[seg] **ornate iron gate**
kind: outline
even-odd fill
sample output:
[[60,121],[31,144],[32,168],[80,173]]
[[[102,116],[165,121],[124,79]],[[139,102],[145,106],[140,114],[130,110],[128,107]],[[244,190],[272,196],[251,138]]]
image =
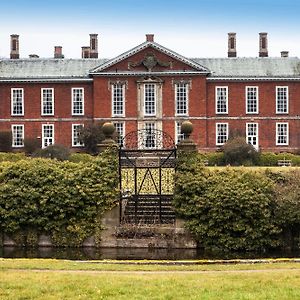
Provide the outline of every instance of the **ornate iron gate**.
[[121,189],[120,204],[120,218],[122,223],[148,224],[161,223],[174,223],[175,219],[175,215],[171,203],[173,198],[176,157],[176,148],[173,139],[167,134],[162,131],[153,129],[150,130],[146,129],[128,133],[123,139],[123,143],[120,148],[119,155],[120,185]]

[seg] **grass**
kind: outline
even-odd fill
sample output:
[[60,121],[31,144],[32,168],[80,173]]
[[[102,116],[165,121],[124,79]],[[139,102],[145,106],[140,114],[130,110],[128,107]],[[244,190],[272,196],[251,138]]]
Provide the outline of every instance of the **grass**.
[[125,261],[120,262],[112,261],[97,261],[83,262],[43,259],[0,259],[0,299],[146,299],[231,299],[245,299],[249,300],[272,299],[300,299],[300,264],[292,262],[280,262],[280,260],[265,260],[272,263],[251,263],[223,265],[219,264],[204,264],[206,261],[194,261],[196,264],[186,265],[176,265],[172,262],[165,261],[163,265],[158,265],[159,261],[135,261],[130,264]]

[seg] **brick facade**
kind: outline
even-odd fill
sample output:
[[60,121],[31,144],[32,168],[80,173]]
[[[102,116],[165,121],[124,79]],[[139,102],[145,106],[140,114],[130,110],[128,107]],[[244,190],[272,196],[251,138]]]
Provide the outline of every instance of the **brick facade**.
[[[100,63],[95,58],[84,71],[90,71],[84,76],[70,76],[65,80],[59,76],[50,76],[42,78],[34,73],[30,78],[21,78],[12,74],[10,79],[0,77],[0,131],[10,131],[12,125],[24,124],[24,138],[43,139],[42,124],[54,124],[54,142],[70,147],[75,151],[80,151],[80,147],[72,147],[72,124],[87,124],[91,122],[111,121],[124,124],[124,134],[142,128],[144,123],[154,123],[157,128],[167,132],[176,140],[176,123],[188,119],[194,124],[194,131],[192,137],[197,144],[199,150],[212,151],[220,147],[216,142],[216,124],[228,124],[229,134],[237,130],[246,136],[246,123],[257,123],[257,146],[264,151],[294,151],[300,148],[300,79],[296,76],[285,79],[277,76],[260,77],[250,76],[242,78],[224,77],[217,78],[209,66],[202,65],[181,56],[155,43],[151,39],[141,45],[113,60]],[[45,116],[41,112],[41,90],[47,88],[54,90],[54,114]],[[124,85],[123,104],[123,115],[113,116],[113,90],[115,84]],[[151,115],[144,115],[145,88],[146,84],[155,86],[155,113]],[[24,101],[24,115],[12,116],[12,89],[22,89]],[[75,87],[84,90],[84,113],[79,115],[72,113],[72,91]],[[257,87],[257,99],[258,113],[246,113],[246,87]],[[227,91],[227,113],[216,113],[216,87],[224,87]],[[276,113],[276,87],[283,87],[287,88],[286,98],[287,112],[281,113]],[[276,143],[276,133],[277,123],[287,124],[287,143]],[[177,113],[176,108],[176,97],[177,89],[183,85],[183,101],[188,106],[182,108],[186,113]],[[6,67],[13,60],[2,60]],[[82,59],[79,64],[84,64],[87,59]],[[47,76],[47,64],[44,71]],[[268,63],[270,58],[263,58]]]

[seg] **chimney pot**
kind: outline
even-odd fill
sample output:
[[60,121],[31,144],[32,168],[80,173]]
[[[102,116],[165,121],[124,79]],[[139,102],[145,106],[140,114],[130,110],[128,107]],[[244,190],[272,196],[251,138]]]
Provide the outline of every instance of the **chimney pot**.
[[88,46],[83,46],[82,49],[82,58],[90,58],[90,47]]
[[98,34],[90,34],[90,52],[89,57],[92,58],[98,58]]
[[154,42],[154,34],[146,34],[146,41],[149,42]]
[[54,58],[64,58],[64,55],[62,53],[62,46],[54,46]]
[[289,51],[281,51],[281,56],[282,58],[286,58],[289,57]]
[[267,37],[268,33],[264,32],[260,32],[262,33],[259,33],[259,57],[268,57],[268,41]]
[[39,55],[35,54],[29,54],[29,58],[32,59],[40,58],[39,57]]
[[19,59],[19,35],[15,34],[13,34],[11,35],[10,52],[10,58],[13,59]]
[[236,33],[232,32],[228,33],[228,57],[235,57],[237,56],[236,43]]

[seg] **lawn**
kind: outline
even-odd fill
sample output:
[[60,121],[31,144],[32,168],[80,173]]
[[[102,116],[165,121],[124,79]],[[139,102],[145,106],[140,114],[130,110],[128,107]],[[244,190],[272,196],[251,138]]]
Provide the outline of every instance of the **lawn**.
[[213,264],[202,261],[187,262],[157,261],[136,261],[132,262],[100,261],[81,262],[57,260],[21,259],[0,259],[0,299],[146,299],[256,299],[300,299],[300,264],[292,261],[282,262],[278,260],[272,261],[268,260],[264,263],[253,262],[238,264],[233,262],[229,264]]

